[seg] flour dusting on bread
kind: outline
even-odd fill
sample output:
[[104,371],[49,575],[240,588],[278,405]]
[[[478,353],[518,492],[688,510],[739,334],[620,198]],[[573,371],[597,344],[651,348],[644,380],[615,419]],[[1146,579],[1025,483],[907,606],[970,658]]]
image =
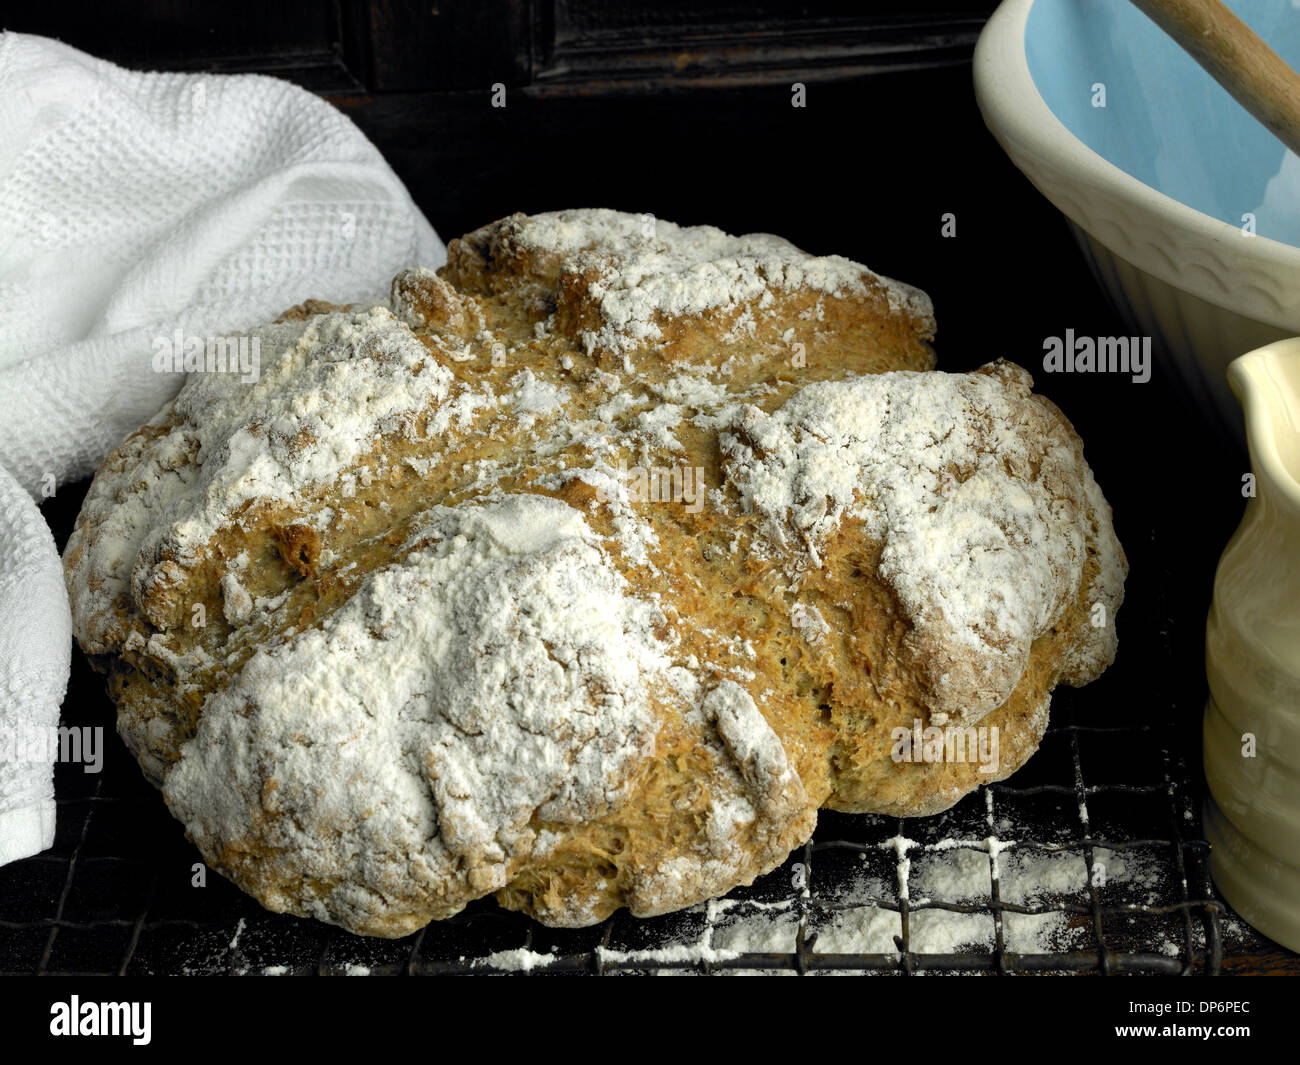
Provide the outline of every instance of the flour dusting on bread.
[[[844,258],[811,256],[770,235],[742,237],[599,209],[503,219],[451,243],[447,267],[399,274],[387,304],[349,308],[307,303],[260,330],[261,379],[195,373],[175,400],[106,459],[89,491],[63,559],[78,641],[107,676],[121,735],[210,863],[271,908],[320,918],[368,935],[401,936],[486,894],[555,926],[591,925],[620,907],[648,916],[718,896],[773,869],[811,836],[820,807],[915,815],[942,810],[980,784],[1009,775],[1037,749],[1054,686],[1088,682],[1112,660],[1125,561],[1070,423],[1007,363],[970,374],[933,373],[929,300]],[[1001,729],[1000,766],[894,761],[891,733],[916,721],[982,724]]]
[[[466,236],[467,243],[481,242],[488,256],[499,256],[521,247],[556,257],[559,272],[583,278],[599,312],[599,325],[578,331],[588,350],[602,348],[625,352],[660,339],[664,319],[694,318],[712,310],[738,310],[753,302],[761,310],[773,302],[773,290],[799,290],[838,294],[860,294],[873,287],[885,296],[890,310],[933,323],[929,297],[915,288],[880,276],[841,256],[809,256],[784,239],[768,234],[733,236],[711,226],[681,226],[649,216],[599,209],[561,211],[532,217],[516,216]],[[740,317],[740,327],[753,322],[752,315]]]
[[[883,544],[879,567],[915,626],[914,637],[931,673],[933,711],[941,724],[949,714],[971,724],[1003,703],[1021,677],[1031,643],[1045,632],[1080,588],[1086,551],[1084,530],[1092,502],[1077,474],[1082,462],[1078,441],[1052,408],[1031,396],[1029,374],[1006,362],[975,374],[897,373],[819,382],[802,389],[771,416],[751,405],[720,438],[729,481],[737,486],[743,507],[766,517],[764,533],[778,548],[804,552],[809,565],[819,565],[818,549],[849,515],[861,519],[867,535]],[[1113,658],[1113,629],[1105,626],[1077,650],[1081,662],[1091,655],[1099,672]],[[952,665],[972,655],[978,673]],[[1106,559],[1115,570],[1118,554]]]

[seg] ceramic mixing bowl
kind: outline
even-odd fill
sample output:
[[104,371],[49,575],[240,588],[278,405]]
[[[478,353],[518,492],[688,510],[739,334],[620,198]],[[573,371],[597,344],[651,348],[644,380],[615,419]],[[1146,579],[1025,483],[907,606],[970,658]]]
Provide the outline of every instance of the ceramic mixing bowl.
[[[1095,274],[1136,330],[1155,339],[1160,351],[1154,372],[1171,372],[1213,425],[1231,438],[1244,441],[1240,411],[1226,383],[1226,365],[1243,352],[1300,332],[1300,162],[1127,0],[1004,0],[984,29],[975,54],[975,86],[985,121],[1013,162],[1069,221]],[[1300,69],[1300,9],[1294,0],[1232,0],[1231,7],[1290,63]]]

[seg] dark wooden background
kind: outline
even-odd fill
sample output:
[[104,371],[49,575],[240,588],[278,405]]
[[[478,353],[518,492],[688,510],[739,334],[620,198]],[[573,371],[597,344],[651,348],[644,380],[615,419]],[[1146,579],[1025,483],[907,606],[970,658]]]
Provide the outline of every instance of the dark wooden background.
[[[846,255],[926,289],[936,301],[939,367],[965,370],[1002,355],[1024,365],[1078,427],[1130,558],[1129,603],[1119,617],[1121,656],[1095,695],[1099,708],[1176,722],[1192,764],[1197,764],[1204,697],[1203,632],[1216,558],[1240,518],[1246,455],[1212,435],[1196,411],[1183,406],[1163,352],[1147,385],[1116,376],[1048,376],[1040,372],[1044,337],[1063,334],[1128,335],[1083,265],[1065,223],[1006,159],[982,125],[971,88],[971,52],[992,0],[766,0],[690,3],[679,0],[398,0],[203,4],[193,0],[0,5],[6,29],[56,36],[95,54],[139,69],[257,71],[286,77],[334,101],[376,142],[445,240],[509,212],[602,205],[730,230],[778,232],[810,251]],[[1256,938],[1240,942],[1224,966],[1233,971],[1297,970],[1296,958]],[[45,508],[55,526],[70,524],[81,492],[62,493]],[[790,106],[794,82],[806,85],[806,107]],[[957,237],[942,236],[941,219],[956,215]],[[493,86],[505,86],[506,107],[492,107]]]
[[[5,29],[49,35],[132,68],[274,73],[320,93],[343,108],[379,146],[444,236],[451,236],[511,210],[600,203],[653,211],[667,218],[789,230],[799,219],[805,241],[826,233],[829,219],[865,207],[894,216],[896,204],[869,202],[882,170],[919,170],[931,161],[941,131],[921,105],[930,92],[927,73],[941,71],[953,116],[970,119],[968,60],[991,0],[685,2],[681,0],[342,0],[215,4],[193,1],[6,3],[0,4]],[[799,80],[810,87],[809,107],[792,109],[790,85]],[[507,107],[491,107],[492,87],[505,86]],[[763,209],[750,224],[748,207]]]
[[276,0],[260,3],[235,0],[218,5],[195,0],[138,0],[134,3],[67,0],[57,5],[5,4],[5,28],[56,36],[100,56],[138,68],[273,72],[320,92],[416,92],[473,90],[494,82],[542,92],[602,92],[615,82],[634,90],[712,80],[728,83],[786,81],[792,75],[851,76],[892,67],[964,61],[987,14],[997,5],[989,0],[701,0]]

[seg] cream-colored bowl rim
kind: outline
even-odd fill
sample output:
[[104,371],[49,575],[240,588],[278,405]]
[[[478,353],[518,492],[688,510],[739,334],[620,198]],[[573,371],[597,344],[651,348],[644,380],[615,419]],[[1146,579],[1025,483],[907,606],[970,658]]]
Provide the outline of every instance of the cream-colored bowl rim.
[[[1116,166],[1081,141],[1057,118],[1040,94],[1030,73],[1024,45],[1026,23],[1035,0],[1003,0],[982,31],[974,54],[974,76],[977,100],[987,125],[1012,156],[1017,151],[1058,172],[1064,181],[1087,187],[1104,196],[1134,204],[1166,228],[1180,230],[1199,242],[1219,244],[1263,268],[1300,276],[1300,249],[1264,236],[1244,237],[1236,226],[1223,222],[1151,187]],[[1170,270],[1163,256],[1153,254],[1135,265],[1176,287],[1222,307],[1224,294],[1190,274]],[[1244,294],[1240,304],[1227,309],[1285,329],[1295,327]],[[1054,201],[1054,205],[1095,238],[1099,239],[1087,214]]]

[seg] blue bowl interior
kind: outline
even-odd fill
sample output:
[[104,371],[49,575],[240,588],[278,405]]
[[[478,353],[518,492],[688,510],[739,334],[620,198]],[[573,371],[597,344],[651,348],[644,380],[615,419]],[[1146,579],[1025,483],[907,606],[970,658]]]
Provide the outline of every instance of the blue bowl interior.
[[[1026,23],[1025,48],[1030,74],[1048,107],[1073,134],[1108,161],[1144,183],[1216,219],[1241,228],[1245,215],[1254,215],[1256,234],[1300,247],[1300,161],[1128,0],[1035,0]],[[1300,0],[1231,0],[1229,6],[1290,64],[1300,70]],[[1094,106],[1095,84],[1105,85],[1105,108]]]

